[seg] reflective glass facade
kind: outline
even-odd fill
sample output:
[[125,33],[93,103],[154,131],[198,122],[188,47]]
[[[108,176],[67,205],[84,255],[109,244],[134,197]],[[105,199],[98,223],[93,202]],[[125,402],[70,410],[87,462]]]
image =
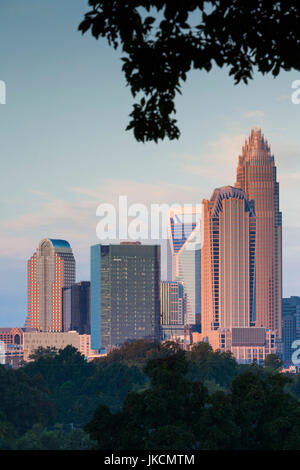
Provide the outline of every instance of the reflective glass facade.
[[161,308],[161,325],[183,325],[185,318],[185,299],[184,288],[183,283],[179,282],[165,281],[161,281],[161,298],[160,302]]
[[146,338],[159,339],[160,305],[160,246],[143,245],[136,243],[126,243],[118,245],[96,245],[91,247],[91,349],[108,349],[119,346],[127,340]]
[[90,282],[84,282],[77,283],[68,288],[64,288],[63,293],[63,307],[64,327],[64,331],[69,331],[71,330],[76,331],[80,334],[90,334]]
[[181,207],[179,208],[171,209],[169,215],[169,239],[170,249],[167,264],[172,274],[171,281],[179,281],[183,283],[186,295],[185,324],[193,325],[200,323],[201,315],[201,257],[200,234],[200,211],[198,207]]
[[210,200],[203,200],[203,229],[204,233],[201,252],[202,264],[202,333],[209,335],[209,332],[221,328],[247,328],[254,324],[255,317],[255,215],[253,208],[253,203],[248,201],[243,190],[227,186],[215,190]]

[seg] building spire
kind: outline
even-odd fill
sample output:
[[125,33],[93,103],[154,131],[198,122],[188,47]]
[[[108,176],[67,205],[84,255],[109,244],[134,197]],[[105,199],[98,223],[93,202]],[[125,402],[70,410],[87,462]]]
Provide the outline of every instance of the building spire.
[[264,164],[267,161],[271,160],[271,151],[268,142],[264,137],[262,133],[261,128],[257,127],[251,128],[251,132],[243,147],[242,148],[242,153],[240,157],[241,162],[246,161],[250,162],[253,161],[259,164],[259,162]]
[[277,330],[278,337],[281,338],[281,307],[282,285],[282,228],[281,213],[279,209],[279,185],[276,179],[276,170],[274,157],[271,153],[270,147],[263,135],[260,128],[253,128],[242,149],[237,168],[237,176],[235,187],[241,188],[245,192],[248,199],[254,201],[256,220],[256,287],[256,326]]

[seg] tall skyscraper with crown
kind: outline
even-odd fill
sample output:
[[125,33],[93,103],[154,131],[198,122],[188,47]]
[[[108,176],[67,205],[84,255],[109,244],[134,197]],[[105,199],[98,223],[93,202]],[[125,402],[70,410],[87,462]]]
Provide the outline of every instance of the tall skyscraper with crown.
[[251,130],[251,134],[242,149],[238,164],[236,186],[244,191],[248,199],[254,201],[256,220],[256,266],[255,270],[256,286],[256,326],[277,330],[277,335],[281,339],[281,310],[282,288],[282,215],[279,209],[279,183],[277,182],[275,161],[267,141],[261,133],[261,129],[256,128]]

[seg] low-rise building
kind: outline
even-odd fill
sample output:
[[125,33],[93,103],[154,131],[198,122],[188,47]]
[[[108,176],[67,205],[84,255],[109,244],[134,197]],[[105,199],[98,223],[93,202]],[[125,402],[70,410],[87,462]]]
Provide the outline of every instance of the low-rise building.
[[0,330],[0,364],[6,365],[10,366],[14,368],[19,367],[23,359],[23,336],[25,329],[18,327],[2,327]]
[[61,332],[39,332],[24,332],[23,341],[24,361],[30,361],[30,356],[39,348],[55,348],[58,350],[63,349],[69,345],[75,348],[87,358],[94,356],[95,352],[91,350],[90,346],[91,344],[91,339],[90,335],[80,335],[77,331]]
[[193,334],[193,338],[194,342],[199,341],[209,342],[214,350],[218,349],[223,352],[230,351],[239,364],[246,364],[255,362],[259,363],[263,363],[267,355],[272,354],[276,354],[276,331],[271,330],[260,327],[250,327],[248,328],[219,329],[211,332],[210,336],[204,336],[198,333]]

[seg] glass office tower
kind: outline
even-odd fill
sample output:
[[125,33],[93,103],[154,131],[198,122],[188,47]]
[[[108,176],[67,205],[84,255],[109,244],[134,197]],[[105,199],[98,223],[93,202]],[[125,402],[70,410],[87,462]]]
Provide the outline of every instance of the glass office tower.
[[201,215],[200,208],[196,207],[179,207],[181,208],[171,209],[169,215],[169,247],[167,263],[168,271],[172,273],[171,281],[179,281],[183,283],[186,296],[185,323],[191,325],[199,324],[201,316],[201,256],[200,233],[200,219]]
[[76,331],[80,334],[90,334],[90,282],[82,281],[71,286],[71,287],[63,289],[63,317],[64,331]]
[[161,284],[161,325],[184,325],[185,313],[185,296],[183,283],[179,282],[167,281],[162,281]]
[[210,200],[203,200],[203,237],[201,255],[202,266],[201,270],[202,278],[202,331],[204,335],[219,329],[246,328],[255,325],[255,214],[253,208],[253,203],[248,201],[244,193],[241,189],[226,186],[215,190]]
[[158,341],[160,337],[160,245],[142,245],[138,242],[124,242],[119,245],[105,245],[99,244],[91,247],[91,349],[104,349],[108,351],[113,347],[122,345],[125,341],[130,340],[149,338]]

